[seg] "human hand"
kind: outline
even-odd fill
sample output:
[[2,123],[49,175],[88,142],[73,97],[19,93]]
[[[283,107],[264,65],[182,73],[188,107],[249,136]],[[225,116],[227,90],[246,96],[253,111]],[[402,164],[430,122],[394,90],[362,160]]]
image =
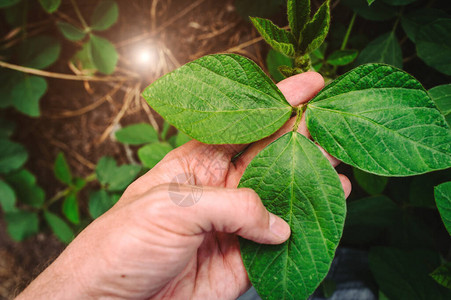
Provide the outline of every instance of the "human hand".
[[[109,211],[89,225],[68,247],[56,261],[27,288],[21,296],[25,298],[58,298],[97,298],[158,299],[162,298],[179,299],[235,299],[249,287],[247,275],[241,259],[237,235],[261,243],[280,244],[288,238],[290,231],[288,225],[281,219],[268,213],[255,193],[248,189],[236,189],[244,170],[255,155],[269,143],[290,130],[294,122],[293,118],[275,134],[251,145],[206,145],[196,141],[192,141],[171,152],[153,169],[130,185],[117,204]],[[314,71],[287,78],[278,85],[291,105],[297,106],[310,100],[324,85],[322,77]],[[200,201],[189,207],[178,206],[170,199],[168,183],[181,174],[193,180],[189,183],[204,186]],[[339,175],[347,197],[350,192],[350,182],[345,176]],[[178,194],[191,194],[191,187],[182,185]],[[304,121],[299,128],[300,133],[309,136]],[[324,152],[334,166],[339,163]],[[233,157],[244,150],[242,154],[232,162]]]

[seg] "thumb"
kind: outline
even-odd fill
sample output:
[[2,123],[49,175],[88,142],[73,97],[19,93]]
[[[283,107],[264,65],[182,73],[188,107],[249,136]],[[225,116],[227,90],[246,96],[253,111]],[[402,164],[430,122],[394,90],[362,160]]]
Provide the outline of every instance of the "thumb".
[[[216,231],[228,233],[235,233],[240,236],[258,243],[271,244],[279,244],[287,240],[291,233],[289,225],[281,218],[267,211],[256,192],[251,189],[244,188],[238,189],[203,187],[201,195],[197,203],[189,207],[180,207],[175,210],[181,210],[178,214],[185,222],[187,228],[191,227],[193,233],[198,234],[202,232]],[[188,193],[192,192],[192,187],[187,185],[185,186],[180,186],[180,193]]]

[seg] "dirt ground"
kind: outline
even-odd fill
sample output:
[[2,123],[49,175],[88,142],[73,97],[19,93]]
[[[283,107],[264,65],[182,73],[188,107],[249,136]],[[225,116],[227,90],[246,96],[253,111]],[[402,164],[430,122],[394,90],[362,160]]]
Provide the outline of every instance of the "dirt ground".
[[[121,163],[131,162],[136,158],[120,144],[113,141],[112,134],[117,127],[138,122],[147,122],[161,124],[161,118],[152,112],[139,94],[147,85],[160,76],[191,60],[210,53],[227,52],[241,53],[251,58],[262,66],[266,47],[257,37],[256,31],[235,11],[232,0],[223,1],[209,0],[166,0],[154,1],[148,0],[132,1],[118,0],[120,14],[118,23],[102,34],[115,43],[120,55],[117,72],[113,76],[128,76],[130,80],[119,82],[114,80],[104,83],[48,79],[49,90],[41,101],[41,118],[30,118],[13,112],[12,118],[19,124],[14,139],[26,145],[30,157],[25,167],[36,174],[38,182],[45,190],[48,198],[64,188],[53,176],[53,162],[58,152],[63,151],[75,176],[86,176],[92,173],[99,158],[105,155],[113,156]],[[64,246],[48,233],[42,233],[21,243],[13,242],[6,233],[4,222],[0,218],[0,299],[10,299],[19,292],[61,252]],[[55,28],[55,20],[76,20],[76,16],[69,1],[63,1],[58,13],[50,18],[44,14],[34,16],[45,20],[42,30],[60,36]],[[77,44],[62,40],[62,58],[48,70],[53,72],[73,74],[67,62],[77,49]],[[135,61],[139,48],[152,47],[157,58],[151,66],[142,67]],[[77,1],[83,15],[89,15],[94,6],[92,0]],[[86,214],[86,199],[82,199],[82,208]]]

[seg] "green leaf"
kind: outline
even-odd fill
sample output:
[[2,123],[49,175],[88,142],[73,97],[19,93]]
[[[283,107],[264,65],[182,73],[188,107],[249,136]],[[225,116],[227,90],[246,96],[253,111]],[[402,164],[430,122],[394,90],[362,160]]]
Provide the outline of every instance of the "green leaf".
[[21,167],[26,161],[28,157],[28,154],[25,148],[20,144],[10,141],[7,139],[2,138],[0,141],[0,174],[8,173],[17,169]]
[[58,58],[61,50],[61,46],[59,42],[54,38],[49,36],[42,35],[29,38],[23,41],[20,45],[18,52],[19,60],[23,66],[33,68],[40,69],[44,69],[48,67],[54,63]]
[[58,28],[64,36],[66,38],[71,41],[78,41],[84,38],[86,34],[83,30],[66,22],[57,22],[57,26]]
[[321,283],[321,286],[324,296],[326,299],[332,297],[332,296],[336,290],[337,286],[336,287],[336,283],[334,280],[327,278]]
[[392,65],[402,69],[403,61],[401,48],[397,39],[393,31],[380,36],[374,40],[369,43],[361,52],[356,61],[356,65],[359,65],[369,63],[384,63]]
[[10,174],[5,177],[6,182],[13,188],[16,194],[19,201],[23,203],[31,206],[36,208],[40,208],[44,203],[45,199],[45,195],[44,191],[36,182],[36,178],[33,174],[26,170],[22,169],[17,172]]
[[108,29],[110,27],[117,21],[119,13],[119,9],[117,3],[111,0],[102,0],[96,7],[91,17],[91,25],[90,27],[94,30],[99,30],[99,31]]
[[418,57],[420,57],[426,64],[447,75],[451,75],[451,18],[449,19],[440,19],[429,24],[421,27],[416,37],[416,46]]
[[451,236],[451,181],[440,184],[436,188],[435,186],[434,192],[436,203],[441,216],[443,222],[448,232]]
[[55,177],[61,181],[62,182],[68,185],[71,185],[72,181],[72,176],[69,165],[68,164],[65,158],[64,153],[60,152],[59,152],[55,161],[54,166],[54,171]]
[[358,51],[356,50],[338,50],[334,52],[327,58],[327,62],[331,65],[336,66],[343,66],[349,64],[355,60],[358,55]]
[[434,252],[418,250],[408,252],[393,248],[375,247],[370,250],[369,257],[369,262],[370,268],[380,288],[389,299],[409,300],[414,299],[449,299],[451,292],[438,285],[428,274],[439,264],[439,255]]
[[266,64],[269,72],[272,78],[277,82],[281,81],[285,78],[279,70],[279,66],[284,66],[293,67],[293,60],[278,52],[272,49],[270,49],[266,58]]
[[287,8],[288,20],[290,28],[296,40],[298,40],[302,31],[307,23],[309,22],[310,18],[310,0],[288,0],[287,4]]
[[107,187],[108,191],[122,191],[134,180],[141,169],[141,167],[137,165],[122,165],[118,167],[115,160],[110,157],[102,157],[99,161],[97,165],[96,170],[97,177],[101,184]]
[[384,21],[389,20],[393,18],[398,14],[398,10],[394,7],[386,5],[380,1],[375,2],[370,7],[367,2],[368,1],[362,0],[342,0],[341,3],[342,3],[350,8],[360,16],[363,18],[373,21]]
[[97,70],[94,64],[93,64],[90,52],[90,43],[88,42],[84,44],[83,45],[82,49],[77,52],[76,53],[71,59],[71,63],[84,75],[92,76]]
[[269,20],[256,17],[251,17],[250,19],[255,27],[267,43],[275,50],[289,57],[294,57],[296,49],[295,50],[296,40],[292,33],[278,27],[273,22]]
[[11,136],[13,134],[16,127],[16,124],[12,121],[4,118],[0,118],[0,139],[7,138]]
[[87,181],[85,179],[81,178],[75,177],[73,181],[74,181],[74,183],[75,191],[77,192],[84,188],[86,185]]
[[431,273],[430,275],[436,282],[449,289],[451,289],[451,262],[445,262]]
[[291,114],[292,108],[277,87],[255,63],[244,57],[232,54],[219,54],[206,56],[189,63],[157,80],[144,90],[143,96],[149,104],[155,110],[167,121],[190,136],[202,142],[210,144],[237,144],[248,143],[259,140],[273,133],[287,121]]
[[147,143],[156,142],[158,141],[158,134],[154,128],[150,125],[145,123],[138,123],[131,125],[127,126],[117,131],[115,134],[117,140],[122,143],[134,145],[138,145]]
[[90,40],[88,43],[90,58],[92,62],[96,69],[105,74],[110,74],[114,72],[118,59],[118,54],[113,44],[112,44],[107,40],[101,37],[91,34],[90,36]]
[[0,0],[0,8],[5,8],[11,6],[12,6],[20,2],[22,0]]
[[359,67],[341,76],[321,91],[308,105],[306,111],[306,122],[311,135],[328,153],[346,163],[373,174],[385,176],[406,176],[419,174],[451,167],[451,135],[449,127],[420,83],[410,75],[391,66],[379,64],[367,64]]
[[184,133],[180,131],[179,131],[176,136],[175,141],[175,145],[174,143],[175,148],[179,147],[192,140],[191,137],[190,137]]
[[389,5],[396,6],[402,6],[410,4],[418,0],[381,0],[384,2]]
[[116,203],[120,196],[116,195],[110,195],[104,190],[100,190],[93,193],[89,196],[88,209],[91,216],[95,219],[102,215],[104,213],[108,210]]
[[12,212],[6,212],[4,216],[7,224],[7,231],[10,236],[16,241],[22,241],[29,237],[38,233],[39,229],[39,220],[37,214],[38,213],[26,211],[16,211]]
[[311,52],[321,46],[325,39],[327,35],[329,30],[330,20],[330,10],[329,5],[330,1],[326,0],[320,7],[313,17],[310,22],[306,24],[304,29],[299,40],[300,53],[307,54]]
[[411,41],[416,42],[416,36],[419,30],[424,26],[440,18],[447,18],[450,16],[445,12],[436,8],[421,7],[423,8],[401,15],[401,23],[402,27],[407,35]]
[[5,213],[11,212],[16,210],[15,205],[16,200],[16,196],[14,191],[7,183],[0,179],[0,206]]
[[74,232],[66,222],[56,215],[48,211],[44,211],[44,218],[52,230],[54,234],[58,237],[58,239],[67,244],[71,242],[74,237]]
[[75,193],[71,193],[66,197],[65,198],[62,205],[62,212],[67,219],[74,224],[79,224],[80,222],[79,206],[78,203],[77,196]]
[[138,156],[143,165],[148,168],[152,168],[168,154],[173,149],[171,145],[165,142],[157,142],[159,143],[154,143],[146,145],[142,147],[138,150]]
[[46,12],[51,13],[55,12],[57,10],[61,3],[61,0],[39,0],[40,3],[42,7]]
[[398,209],[395,203],[386,196],[380,195],[382,196],[375,196],[363,198],[349,202],[347,206],[347,212],[345,226],[348,227],[370,227],[383,228],[392,225],[397,213]]
[[[291,228],[291,237],[281,245],[264,245],[241,239],[240,242],[242,258],[251,282],[263,299],[307,299],[319,285],[327,274],[343,229],[346,208],[344,194],[337,174],[329,162],[315,144],[297,132],[289,132],[265,148],[251,161],[242,178],[239,186],[251,188],[255,190],[268,210],[286,220]],[[277,182],[277,184],[267,184],[270,182]]]
[[370,5],[376,0],[367,0],[368,4],[369,5]]
[[445,84],[447,85],[443,85],[437,86],[429,90],[429,94],[437,107],[445,118],[449,126],[450,125],[451,127],[451,84]]
[[436,209],[436,203],[434,197],[434,187],[441,183],[451,179],[451,169],[447,170],[425,174],[418,176],[413,177],[410,183],[408,194],[409,198],[408,201],[411,206],[415,207],[419,207],[432,209]]
[[386,186],[388,181],[388,177],[379,176],[369,173],[363,171],[353,167],[353,171],[354,177],[359,185],[366,192],[371,195],[374,195],[381,194],[384,190]]
[[39,100],[45,93],[47,89],[47,83],[45,79],[41,77],[35,76],[24,75],[21,80],[12,88],[11,95],[11,102],[14,107],[19,111],[29,116],[35,117],[40,116]]

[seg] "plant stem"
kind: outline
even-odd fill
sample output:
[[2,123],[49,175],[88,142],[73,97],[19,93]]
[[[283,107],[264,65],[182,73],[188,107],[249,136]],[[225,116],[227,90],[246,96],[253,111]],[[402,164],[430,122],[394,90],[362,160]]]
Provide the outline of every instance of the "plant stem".
[[88,32],[90,29],[83,17],[77,5],[75,0],[71,0],[71,2],[74,8],[75,12],[81,23],[85,32]]
[[306,108],[306,104],[304,104],[299,107],[292,108],[295,110],[296,114],[296,119],[292,129],[292,131],[296,132],[297,131],[299,126],[302,119],[302,116]]
[[350,35],[351,32],[355,21],[356,17],[357,14],[354,12],[350,22],[348,26],[347,31],[343,40],[340,50],[344,50],[346,48]]

